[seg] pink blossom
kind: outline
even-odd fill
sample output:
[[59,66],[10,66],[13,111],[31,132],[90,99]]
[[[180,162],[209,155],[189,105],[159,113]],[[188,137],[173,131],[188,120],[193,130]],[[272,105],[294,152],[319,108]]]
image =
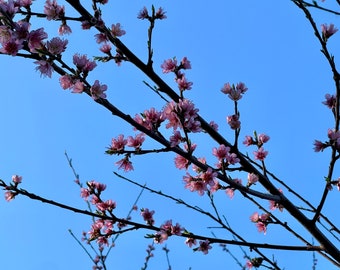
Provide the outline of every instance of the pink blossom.
[[55,20],[60,19],[64,17],[65,11],[64,6],[62,6],[58,5],[56,0],[52,0],[54,1],[52,2],[49,0],[47,0],[45,3],[44,8],[44,12],[46,16],[47,20]]
[[141,20],[148,19],[150,18],[148,12],[147,8],[144,6],[142,10],[141,9],[137,16],[138,19],[143,19]]
[[267,228],[266,224],[260,221],[256,223],[256,226],[259,232],[264,232],[262,233],[266,234]]
[[41,60],[33,62],[38,65],[36,68],[37,71],[40,71],[41,75],[45,77],[47,77],[46,76],[51,78],[52,74],[52,73],[54,70],[50,62],[44,60]]
[[54,37],[49,41],[47,41],[46,46],[47,50],[52,54],[55,55],[59,55],[63,52],[64,52],[68,43],[68,41],[67,40],[63,40],[58,37]]
[[164,107],[163,112],[163,118],[167,119],[168,123],[166,125],[166,129],[171,127],[175,130],[178,128],[185,128],[189,132],[199,132],[202,130],[201,127],[200,122],[196,120],[198,114],[197,114],[199,110],[195,108],[194,104],[190,101],[186,99],[180,99],[178,103],[171,101]]
[[14,175],[13,174],[12,179],[13,183],[18,184],[20,184],[22,181],[22,176]]
[[180,132],[178,131],[174,131],[173,135],[169,137],[171,138],[169,139],[171,147],[174,147],[178,145],[182,142],[183,139]]
[[231,128],[231,129],[235,130],[239,128],[240,128],[241,122],[239,120],[239,115],[234,115],[236,114],[229,116],[227,118],[227,122]]
[[194,245],[197,245],[197,243],[196,239],[192,238],[188,238],[185,240],[185,244],[189,246],[190,248]]
[[8,202],[14,199],[17,194],[11,191],[6,191],[5,194],[5,200]]
[[127,143],[128,142],[127,139],[124,139],[124,135],[122,134],[121,134],[116,138],[112,138],[111,143],[110,151],[116,152],[123,151],[125,146]]
[[7,16],[11,18],[13,18],[16,13],[17,13],[18,9],[15,2],[13,0],[9,0],[7,3],[2,1],[0,3],[0,8],[1,12],[6,13]]
[[88,200],[89,196],[91,195],[90,191],[86,188],[81,188],[81,192],[80,196],[83,198],[85,199],[83,200]]
[[100,48],[100,51],[104,53],[109,55],[111,54],[111,50],[112,48],[110,44],[106,43],[107,44],[103,44]]
[[66,74],[67,75],[64,75],[59,78],[59,82],[61,86],[64,90],[71,88],[73,85],[73,81],[70,75]]
[[259,178],[256,174],[252,173],[248,173],[247,180],[248,178],[248,181],[247,186],[251,186],[251,185],[256,183],[257,182]]
[[327,146],[327,145],[318,140],[315,140],[314,143],[314,151],[316,152],[320,152],[320,151],[322,152]]
[[188,82],[184,76],[180,77],[182,78],[176,80],[176,81],[178,85],[178,89],[179,87],[180,91],[189,90],[191,90],[192,87],[190,87],[194,84],[192,82]]
[[58,29],[58,33],[59,35],[70,34],[72,33],[72,31],[69,25],[66,24],[66,22],[62,22],[62,23]]
[[327,24],[323,24],[321,25],[322,35],[325,41],[327,41],[329,37],[330,37],[338,31],[337,27],[336,29],[334,25],[335,24],[331,24],[328,26]]
[[164,14],[166,13],[161,6],[157,11],[155,15],[155,18],[158,19],[163,20],[161,19],[165,19],[168,17]]
[[175,167],[179,169],[187,169],[189,167],[190,163],[187,159],[182,156],[178,154],[177,154],[174,160],[175,162]]
[[213,121],[210,121],[209,125],[216,131],[218,131],[218,124]]
[[90,61],[87,57],[86,55],[75,54],[73,57],[73,62],[76,66],[78,70],[82,72],[86,72],[86,73],[93,70],[96,66],[96,64],[94,61]]
[[269,141],[270,137],[268,135],[261,133],[263,134],[259,134],[258,136],[258,140],[260,146],[261,145]]
[[73,93],[82,93],[84,89],[84,85],[80,80],[76,80],[74,84],[71,86],[72,92]]
[[96,42],[100,44],[100,43],[105,42],[109,41],[108,40],[107,35],[103,33],[99,33],[95,35]]
[[181,235],[184,229],[184,228],[181,227],[179,223],[176,223],[176,225],[172,225],[171,228],[171,234],[176,235]]
[[106,94],[104,93],[107,89],[107,85],[103,84],[101,85],[98,80],[95,80],[95,81],[91,88],[90,89],[91,95],[94,100],[101,98],[105,99],[106,98]]
[[234,153],[229,153],[226,158],[226,160],[228,163],[229,164],[234,165],[240,162],[240,161],[236,154]]
[[256,160],[258,160],[263,161],[266,157],[268,153],[268,151],[265,151],[261,146],[258,150],[253,152]]
[[251,261],[249,259],[246,263],[247,270],[248,269],[252,269],[253,267],[253,265]]
[[250,220],[255,223],[259,221],[259,216],[258,212],[255,212],[251,215]]
[[183,57],[183,59],[181,61],[180,67],[183,69],[191,69],[191,65],[190,61],[186,58],[188,57]]
[[205,255],[208,254],[209,249],[211,249],[212,248],[209,241],[207,240],[203,241],[199,241],[199,246],[197,250],[203,252]]
[[218,147],[219,148],[214,147],[213,150],[213,155],[219,159],[217,160],[221,160],[220,161],[226,158],[230,150],[230,148],[225,146],[224,144],[223,144]]
[[118,37],[122,36],[126,34],[126,31],[122,30],[120,23],[116,23],[118,24],[112,24],[111,28],[111,32],[114,37]]
[[115,163],[118,167],[118,169],[122,169],[127,172],[133,170],[132,162],[129,159],[127,155],[126,157],[120,160]]
[[31,52],[32,52],[34,53],[38,51],[36,50],[43,49],[43,40],[47,38],[48,36],[46,32],[44,32],[44,28],[39,28],[39,29],[31,31],[28,36],[28,46]]
[[246,144],[244,145],[249,146],[255,144],[255,143],[252,137],[248,135],[245,137],[245,141],[244,139],[243,144]]
[[230,99],[234,101],[237,101],[241,99],[243,94],[248,90],[244,83],[240,82],[235,86],[234,84],[230,85],[230,83],[226,83],[221,90],[224,94],[227,94]]
[[2,48],[0,48],[0,52],[6,54],[14,56],[18,53],[19,50],[23,48],[23,45],[21,41],[16,39],[14,38],[15,37],[11,38],[2,43]]
[[163,73],[167,73],[175,71],[175,70],[177,66],[177,61],[174,57],[174,59],[171,59],[165,60],[161,66],[162,70]]
[[153,216],[155,212],[154,210],[150,211],[149,210],[148,208],[145,208],[141,210],[141,214],[144,220],[149,225],[153,225],[155,221],[154,220]]
[[[13,25],[15,30],[14,34],[16,38],[18,41],[27,40],[28,38],[30,26],[30,23],[29,23],[25,21],[19,21]],[[1,33],[0,35],[1,37]]]
[[331,109],[335,108],[336,100],[336,99],[335,95],[326,94],[325,96],[326,100],[322,102],[325,105],[329,108]]
[[127,139],[127,146],[135,148],[136,150],[140,149],[145,139],[145,135],[142,133],[138,133],[140,134],[137,134],[134,138],[131,136],[130,135]]

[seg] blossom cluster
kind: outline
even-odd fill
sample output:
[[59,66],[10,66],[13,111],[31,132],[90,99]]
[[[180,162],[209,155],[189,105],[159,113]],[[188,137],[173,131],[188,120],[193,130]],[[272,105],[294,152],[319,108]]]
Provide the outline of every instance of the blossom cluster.
[[246,136],[244,141],[243,142],[246,146],[255,145],[257,146],[258,150],[253,152],[253,153],[256,160],[264,161],[264,160],[268,154],[268,151],[265,151],[262,145],[269,141],[270,137],[269,136],[265,134],[261,134],[257,135],[255,131],[254,137],[248,135]]
[[[143,143],[145,139],[145,135],[142,133],[140,133],[135,135],[135,137],[129,136],[125,139],[123,134],[121,134],[116,138],[112,138],[110,146],[106,152],[106,153],[111,155],[114,154],[125,154],[124,158],[116,162],[116,165],[118,165],[119,169],[122,169],[127,172],[133,170],[132,162],[130,160],[131,153],[140,151]],[[125,151],[125,145],[134,149],[134,151]]]
[[193,83],[188,81],[187,80],[184,73],[181,72],[182,68],[184,70],[191,69],[191,64],[187,57],[183,57],[183,58],[179,64],[178,63],[176,58],[170,59],[165,60],[162,64],[161,66],[163,73],[168,73],[173,72],[175,75],[175,82],[176,82],[181,93],[186,90],[190,90],[192,87]]
[[260,213],[256,212],[251,215],[250,220],[255,223],[256,223],[256,226],[259,232],[263,232],[265,235],[267,230],[267,226],[270,222],[271,224],[272,218],[271,220],[270,214],[266,213],[264,213],[260,215],[258,214]]
[[17,191],[11,189],[14,188],[12,187],[17,188],[18,186],[22,181],[22,176],[17,175],[13,175],[12,178],[12,182],[10,186],[4,188],[8,191],[5,191],[5,200],[9,202],[9,201],[13,200],[16,196],[17,195],[18,195]]

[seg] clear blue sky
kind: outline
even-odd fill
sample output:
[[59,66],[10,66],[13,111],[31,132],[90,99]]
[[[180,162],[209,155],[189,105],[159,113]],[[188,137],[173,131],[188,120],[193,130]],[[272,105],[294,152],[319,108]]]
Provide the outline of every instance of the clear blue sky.
[[[313,203],[319,202],[328,166],[329,153],[315,154],[312,148],[314,139],[326,140],[327,129],[333,127],[330,111],[322,103],[325,93],[333,93],[332,76],[311,29],[302,13],[289,1],[198,1],[194,3],[187,1],[111,1],[103,10],[108,26],[119,21],[127,33],[121,40],[141,58],[146,60],[147,22],[137,20],[136,15],[143,6],[163,6],[169,19],[156,23],[153,42],[155,69],[161,74],[160,65],[164,60],[175,56],[180,59],[185,55],[192,62],[192,69],[186,72],[187,78],[194,82],[193,89],[186,94],[198,107],[202,116],[219,124],[221,133],[232,140],[233,134],[226,124],[225,117],[233,112],[232,103],[219,91],[225,82],[245,82],[249,89],[240,104],[242,126],[241,138],[255,130],[269,134],[271,139],[267,146],[269,153],[267,164],[269,169]],[[32,61],[13,57],[1,56],[0,76],[2,93],[0,101],[0,121],[2,129],[0,144],[0,177],[8,182],[13,174],[23,175],[22,187],[39,195],[80,208],[87,208],[79,195],[79,189],[73,182],[74,178],[64,155],[66,149],[83,182],[94,179],[108,185],[105,197],[117,201],[117,215],[124,217],[141,190],[113,176],[117,158],[103,154],[112,138],[121,133],[132,136],[133,130],[93,102],[88,96],[73,94],[60,88],[57,74],[53,74],[52,79],[41,79]],[[18,196],[12,203],[0,199],[0,251],[1,268],[10,270],[71,269],[91,269],[92,265],[84,252],[69,234],[68,228],[81,238],[81,232],[90,230],[91,219]],[[107,97],[120,108],[133,115],[153,106],[159,109],[165,104],[141,82],[148,79],[128,63],[123,63],[121,67],[110,63],[99,65],[89,77],[93,80],[97,79],[108,85]],[[182,181],[183,171],[176,170],[173,165],[173,155],[155,155],[133,158],[135,170],[127,176],[149,186],[187,200],[206,209],[210,209],[208,200],[184,190]],[[232,201],[223,194],[217,196],[218,203],[230,222],[252,241],[287,244],[296,243],[273,226],[269,226],[267,236],[260,235],[247,218],[258,209],[245,203],[237,193]],[[202,265],[216,269],[239,269],[232,259],[215,245],[208,256],[193,252],[182,243],[183,239],[172,238],[167,242],[172,269],[203,269]],[[158,225],[170,218],[194,232],[212,235],[206,227],[215,225],[184,208],[144,192],[138,205],[156,210],[155,220]],[[141,269],[146,255],[145,250],[150,241],[142,237],[147,232],[139,231],[121,236],[107,263],[109,269]],[[82,32],[78,25],[72,24],[73,35],[69,36],[69,49],[65,59],[70,59],[75,52],[85,53],[90,56],[101,55],[91,32]],[[286,269],[312,269],[312,253],[290,253],[266,251],[269,257],[274,254],[280,266]],[[166,260],[160,245],[149,265],[150,269],[166,269]],[[209,156],[214,145],[202,136],[197,136],[198,154]],[[333,190],[325,207],[325,213],[334,217],[339,194]],[[332,23],[340,27],[339,18],[317,12],[317,24]],[[329,42],[333,54],[338,54],[339,35],[335,35]],[[336,269],[320,257],[317,269]],[[57,24],[48,26],[49,39],[57,35]],[[161,75],[168,83],[176,88],[172,75]],[[230,239],[230,235],[215,229],[216,236]],[[40,20],[32,28],[47,27],[46,21]],[[243,263],[241,251],[236,247],[234,251]],[[137,212],[132,218],[142,221]],[[37,9],[42,12],[42,5],[36,4]],[[340,217],[335,217],[334,221],[339,223]],[[337,167],[334,175],[340,175]],[[149,139],[148,146],[154,146]],[[283,211],[282,218],[288,218]]]

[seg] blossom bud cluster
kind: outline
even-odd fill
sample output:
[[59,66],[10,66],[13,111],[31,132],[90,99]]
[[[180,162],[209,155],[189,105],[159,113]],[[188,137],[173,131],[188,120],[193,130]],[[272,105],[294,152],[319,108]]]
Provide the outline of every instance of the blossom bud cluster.
[[12,182],[10,186],[5,187],[5,194],[5,200],[9,202],[10,201],[14,199],[16,195],[18,195],[17,191],[11,189],[14,188],[15,190],[22,181],[22,176],[14,175],[12,177]]
[[268,154],[268,151],[265,151],[263,147],[263,144],[269,141],[270,137],[268,135],[264,134],[259,134],[258,137],[255,131],[255,136],[253,137],[248,135],[246,136],[244,141],[243,142],[246,146],[255,145],[257,146],[258,150],[253,152],[254,156],[256,160],[264,161],[264,160]]
[[255,213],[251,215],[250,220],[255,223],[256,223],[256,226],[259,232],[263,232],[265,235],[267,230],[267,225],[272,222],[272,220],[269,213],[264,213],[260,215],[258,214],[260,213],[256,212]]
[[175,73],[176,77],[175,76],[175,81],[177,84],[180,91],[182,92],[186,90],[190,90],[192,87],[193,83],[188,81],[187,80],[184,73],[181,72],[182,69],[186,70],[187,69],[191,69],[191,64],[189,60],[185,57],[184,57],[178,65],[177,60],[176,58],[165,60],[161,66],[163,73],[168,73],[172,72]]

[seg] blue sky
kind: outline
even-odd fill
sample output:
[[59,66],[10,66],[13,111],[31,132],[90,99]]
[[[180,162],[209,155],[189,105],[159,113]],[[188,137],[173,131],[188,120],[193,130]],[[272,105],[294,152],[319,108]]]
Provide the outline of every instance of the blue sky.
[[[164,60],[175,56],[179,59],[186,55],[192,64],[192,70],[186,71],[187,78],[194,82],[193,89],[186,94],[198,107],[202,116],[219,124],[221,133],[233,141],[233,134],[227,126],[225,117],[233,112],[232,103],[219,91],[225,82],[243,82],[250,88],[240,103],[242,127],[241,138],[255,131],[269,134],[267,167],[311,202],[316,204],[320,198],[328,168],[329,151],[319,154],[313,152],[313,139],[326,140],[327,129],[332,127],[332,118],[329,110],[322,103],[325,93],[334,93],[332,76],[311,29],[302,13],[289,1],[198,1],[194,4],[182,1],[134,1],[111,1],[103,10],[108,25],[120,22],[127,33],[121,40],[142,59],[146,60],[147,22],[137,20],[136,15],[143,6],[163,6],[169,19],[156,23],[153,42],[155,70],[175,89],[172,75],[162,75],[160,65]],[[128,125],[115,118],[85,95],[72,94],[60,88],[57,74],[53,74],[52,79],[41,78],[32,61],[15,57],[1,56],[0,79],[2,83],[2,97],[0,101],[0,118],[2,129],[0,144],[0,178],[8,182],[13,174],[23,175],[23,188],[45,197],[81,208],[86,207],[79,195],[79,188],[73,183],[74,177],[63,152],[67,151],[83,182],[94,179],[108,185],[105,197],[117,201],[117,215],[124,217],[141,190],[113,176],[117,158],[103,154],[112,138],[122,133],[129,135],[135,133]],[[81,238],[82,231],[89,231],[91,219],[18,196],[12,203],[0,200],[1,224],[0,256],[2,268],[11,270],[24,269],[91,269],[91,263],[84,252],[69,234],[68,228]],[[118,67],[114,63],[100,64],[88,78],[108,84],[108,98],[121,109],[133,115],[151,107],[162,108],[165,104],[143,84],[143,80],[150,82],[143,74],[127,62]],[[182,181],[183,171],[176,170],[173,165],[173,155],[154,155],[133,158],[135,169],[128,177],[209,210],[209,200],[184,190]],[[252,241],[287,244],[300,244],[273,226],[269,227],[267,236],[260,235],[247,218],[258,209],[246,203],[238,193],[232,201],[222,193],[215,196],[228,221]],[[215,245],[208,256],[193,252],[183,244],[183,239],[172,238],[167,242],[172,269],[202,269],[202,265],[217,268],[239,269],[230,257]],[[156,222],[160,224],[170,218],[194,232],[212,235],[206,227],[215,225],[182,207],[144,191],[138,206],[154,209]],[[145,249],[151,241],[143,238],[145,231],[137,231],[120,237],[108,260],[108,269],[141,269],[146,255]],[[91,32],[82,32],[75,23],[72,27],[74,33],[69,38],[69,49],[64,58],[69,60],[76,51],[93,56],[101,54]],[[312,253],[265,252],[270,258],[273,253],[280,266],[286,269],[312,269]],[[150,269],[166,269],[166,259],[159,245],[149,265]],[[203,136],[197,136],[198,154],[209,156],[214,145]],[[339,194],[334,190],[329,196],[324,212],[334,218]],[[338,17],[315,12],[317,24],[328,23],[340,26]],[[58,24],[49,25],[42,19],[33,28],[48,27],[49,39],[57,35]],[[332,54],[337,55],[339,38],[337,34],[328,42]],[[335,269],[335,267],[319,257],[318,269]],[[215,230],[216,236],[230,238],[226,232]],[[238,247],[232,250],[245,263]],[[294,224],[284,212],[278,216]],[[142,221],[137,212],[132,218]],[[149,139],[147,145],[156,147]],[[339,216],[332,220],[339,224]],[[42,10],[42,5],[36,4],[37,9]],[[334,175],[340,175],[337,167]]]

